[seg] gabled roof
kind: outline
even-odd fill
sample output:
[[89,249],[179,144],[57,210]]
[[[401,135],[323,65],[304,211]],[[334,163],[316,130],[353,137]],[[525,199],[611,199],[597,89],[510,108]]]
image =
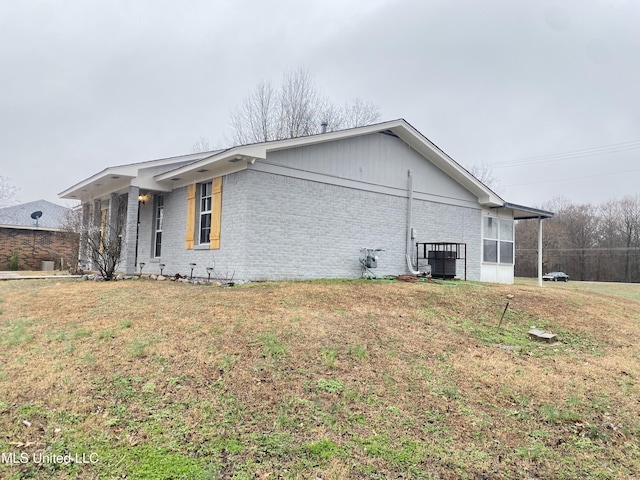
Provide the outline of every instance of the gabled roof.
[[140,171],[149,170],[155,172],[173,169],[180,165],[191,163],[201,158],[209,156],[216,152],[203,152],[184,155],[111,167],[106,168],[100,172],[78,183],[58,194],[61,198],[72,199],[80,199],[88,192],[93,192],[96,197],[95,192],[114,192],[136,184],[136,180],[140,178]]
[[388,133],[401,139],[416,151],[450,176],[471,192],[477,196],[480,203],[489,206],[502,206],[505,202],[495,193],[403,119],[349,129],[295,138],[265,142],[239,146],[218,152],[171,170],[155,175],[154,179],[159,183],[170,181],[192,181],[197,177],[197,173],[211,170],[217,166],[232,163],[244,164],[258,160],[264,160],[270,152],[318,144],[377,133]]
[[[68,221],[68,216],[71,211],[70,209],[44,200],[39,200],[8,207],[0,208],[0,227],[9,228],[49,230],[62,230]],[[37,220],[31,217],[36,212],[42,213]]]
[[105,196],[112,192],[123,191],[130,185],[154,191],[170,191],[177,187],[199,181],[206,175],[210,177],[223,175],[247,168],[247,164],[266,159],[269,152],[296,148],[378,133],[386,133],[401,139],[413,149],[448,175],[477,197],[480,204],[489,207],[503,207],[505,201],[403,119],[399,119],[366,126],[301,137],[237,146],[228,149],[167,158],[153,161],[108,168],[60,193],[61,198],[88,200]]

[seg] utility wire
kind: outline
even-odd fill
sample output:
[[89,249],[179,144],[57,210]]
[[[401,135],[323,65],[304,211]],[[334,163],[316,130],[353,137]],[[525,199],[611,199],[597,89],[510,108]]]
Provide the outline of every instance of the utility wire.
[[616,153],[638,149],[640,148],[640,141],[627,142],[603,146],[545,155],[529,157],[498,162],[489,163],[488,165],[493,168],[506,168],[534,164],[546,163],[569,160],[590,156],[595,156],[607,154]]
[[563,182],[593,178],[631,173],[640,172],[640,169],[629,170],[616,172],[609,172],[592,175],[576,177],[555,179],[543,180],[545,181],[532,182],[513,184],[504,185],[505,188],[508,187],[522,186],[553,183]]

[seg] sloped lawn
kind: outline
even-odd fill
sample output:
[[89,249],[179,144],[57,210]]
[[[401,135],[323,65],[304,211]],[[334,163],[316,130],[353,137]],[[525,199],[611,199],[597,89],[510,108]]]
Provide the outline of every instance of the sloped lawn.
[[[142,280],[100,283],[69,280],[0,281],[0,426],[1,478],[253,479],[300,478],[586,479],[632,478],[640,473],[640,301],[573,288],[540,288],[526,285],[502,286],[468,283],[409,283],[385,281],[330,281],[253,284],[224,288]],[[557,334],[561,342],[550,346],[532,341],[526,333],[532,325]],[[498,324],[508,300],[509,306],[499,329]]]

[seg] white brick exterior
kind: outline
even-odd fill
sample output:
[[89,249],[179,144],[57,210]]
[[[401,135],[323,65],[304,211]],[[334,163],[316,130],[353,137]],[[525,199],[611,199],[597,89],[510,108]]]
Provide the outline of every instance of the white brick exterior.
[[[408,201],[406,197],[379,193],[250,170],[227,175],[223,180],[221,246],[219,250],[200,249],[186,250],[185,242],[186,187],[165,194],[162,257],[158,259],[151,258],[153,234],[152,228],[153,202],[142,206],[139,245],[139,261],[145,262],[144,272],[159,273],[159,262],[166,264],[164,274],[190,274],[189,263],[195,263],[194,276],[207,277],[206,267],[215,266],[218,276],[231,276],[242,281],[358,277],[363,273],[359,262],[360,247],[382,247],[376,275],[393,275],[406,273],[405,245]],[[464,242],[468,243],[467,278],[478,280],[480,276],[480,209],[414,200],[414,227],[418,233],[417,241],[433,241]]]
[[[83,201],[86,221],[100,226],[100,209],[118,200],[127,202],[122,269],[128,273],[138,272],[144,262],[143,273],[160,273],[162,263],[164,275],[190,275],[192,262],[194,277],[207,278],[207,267],[215,267],[214,277],[246,281],[358,277],[362,274],[361,247],[382,248],[375,273],[380,276],[407,273],[407,234],[411,226],[415,235],[411,240],[410,254],[415,265],[415,243],[466,243],[466,279],[513,283],[513,265],[482,263],[482,218],[487,215],[513,219],[516,206],[522,218],[549,217],[550,213],[508,204],[407,123],[401,120],[320,135],[241,146],[214,152],[205,152],[109,168],[75,185],[62,194],[63,198],[77,198]],[[209,249],[209,245],[186,247],[188,192],[194,193],[193,184],[208,182],[222,177],[221,210],[212,209],[212,219],[220,214],[221,222],[212,229],[216,239],[219,225],[220,249]],[[163,196],[162,257],[154,257],[156,197]],[[458,277],[465,276],[465,263],[458,259],[456,271]],[[146,202],[138,204],[138,193]]]

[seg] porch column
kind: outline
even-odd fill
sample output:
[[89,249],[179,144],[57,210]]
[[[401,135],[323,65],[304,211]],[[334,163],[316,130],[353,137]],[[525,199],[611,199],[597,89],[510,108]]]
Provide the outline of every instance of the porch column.
[[82,204],[82,219],[79,242],[78,257],[78,268],[84,270],[90,267],[89,263],[91,257],[87,241],[87,235],[89,234],[91,227],[91,205],[88,201]]
[[130,186],[128,190],[127,209],[124,234],[125,243],[123,251],[125,271],[125,275],[131,275],[135,273],[137,262],[138,233],[139,205],[138,197],[139,195],[139,186]]
[[102,219],[101,214],[101,200],[94,200],[93,209],[93,218],[92,227],[98,229],[102,228],[101,227],[101,223]]
[[542,244],[543,246],[542,237],[542,226],[543,218],[539,216],[538,221],[538,286],[542,286],[542,282],[543,282],[542,278],[543,274],[542,267],[543,269],[543,259]]
[[[88,235],[93,235],[101,230],[102,222],[102,203],[99,199],[93,201],[93,213],[90,227],[88,231]],[[95,270],[95,266],[93,262],[93,253],[89,252],[90,254],[87,260],[87,265],[90,270]]]
[[109,203],[105,228],[105,235],[109,237],[109,243],[116,241],[115,237],[119,234],[120,230],[118,215],[119,205],[120,200],[118,194],[114,193],[111,193]]

